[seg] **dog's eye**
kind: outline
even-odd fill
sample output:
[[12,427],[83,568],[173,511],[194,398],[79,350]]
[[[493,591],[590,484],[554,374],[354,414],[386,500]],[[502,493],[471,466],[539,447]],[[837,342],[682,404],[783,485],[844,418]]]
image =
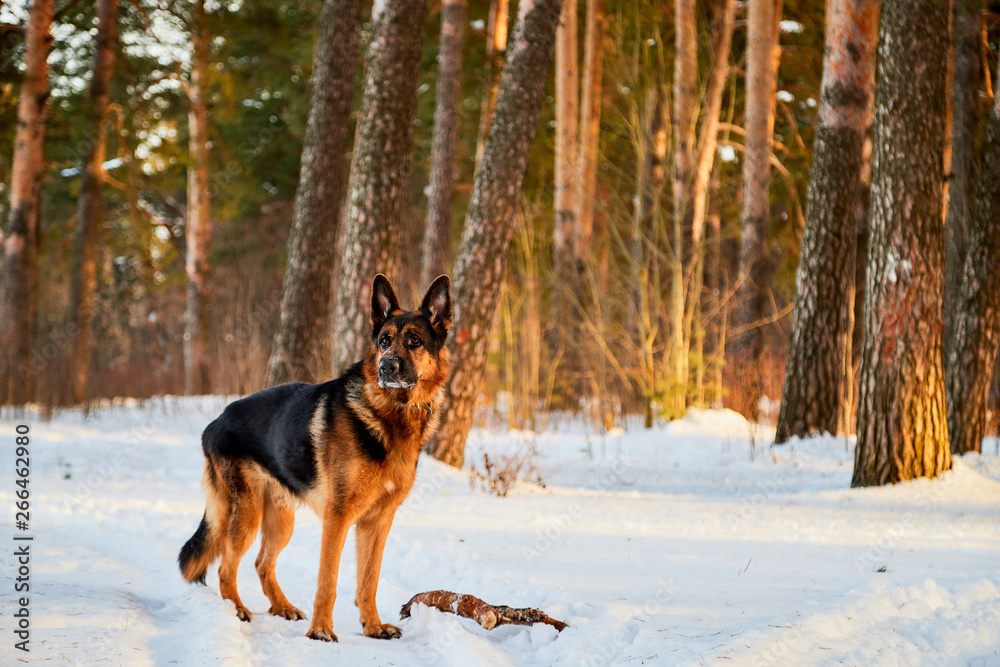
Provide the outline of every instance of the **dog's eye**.
[[418,336],[414,335],[409,338],[407,343],[409,348],[417,348],[422,344],[422,340]]
[[379,344],[382,349],[386,349],[390,346],[391,338],[388,334],[384,334],[379,340]]

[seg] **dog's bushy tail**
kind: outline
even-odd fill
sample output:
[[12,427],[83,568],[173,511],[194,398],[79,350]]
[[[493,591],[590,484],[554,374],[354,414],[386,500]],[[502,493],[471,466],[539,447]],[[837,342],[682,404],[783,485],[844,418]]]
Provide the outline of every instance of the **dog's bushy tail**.
[[209,566],[219,555],[219,549],[205,514],[193,536],[189,539],[181,549],[178,557],[178,561],[182,575],[189,582],[195,582],[204,585],[207,570]]

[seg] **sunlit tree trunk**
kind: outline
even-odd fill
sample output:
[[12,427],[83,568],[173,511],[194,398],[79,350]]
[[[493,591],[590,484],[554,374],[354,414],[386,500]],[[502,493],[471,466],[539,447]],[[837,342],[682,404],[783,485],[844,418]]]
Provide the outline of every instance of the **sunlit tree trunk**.
[[851,372],[851,342],[854,320],[854,287],[857,232],[855,214],[863,194],[864,146],[870,104],[874,90],[874,58],[878,19],[879,0],[831,0],[827,7],[825,61],[808,194],[806,223],[797,276],[797,291],[781,407],[777,423],[776,442],[781,443],[794,436],[804,436],[814,432],[837,433],[843,425],[844,396],[853,379]]
[[604,0],[587,0],[584,57],[580,103],[580,134],[576,164],[578,171],[575,187],[574,203],[577,208],[574,215],[578,229],[576,255],[582,258],[589,253],[594,230],[594,210],[598,161],[602,98],[604,11]]
[[51,26],[53,18],[53,0],[34,0],[29,9],[25,35],[25,59],[24,76],[18,98],[17,124],[11,170],[10,205],[3,242],[3,260],[0,282],[0,344],[3,350],[0,364],[0,403],[21,404],[31,399],[36,372],[31,362],[36,310],[34,296],[37,284],[37,255],[40,195],[47,100],[49,95],[47,58],[52,45]]
[[483,75],[487,88],[481,98],[480,117],[475,164],[477,172],[481,164],[498,91],[503,61],[507,45],[508,34],[509,0],[492,0],[486,34],[486,58]]
[[78,403],[86,399],[90,351],[90,333],[96,288],[96,252],[100,227],[104,214],[102,202],[103,166],[106,157],[107,133],[106,112],[109,100],[109,88],[114,65],[114,44],[116,40],[118,0],[99,0],[97,6],[98,20],[93,70],[87,111],[90,136],[87,152],[84,157],[76,224],[75,252],[72,271],[70,309],[75,335],[71,347],[70,364],[70,385],[73,402]]
[[518,201],[551,66],[562,0],[522,0],[512,46],[504,69],[481,167],[477,173],[455,271],[454,301],[456,309],[451,341],[452,361],[441,427],[430,449],[436,458],[457,467],[463,464],[465,444],[482,381],[487,349],[514,226],[514,210]]
[[413,120],[416,108],[416,95],[426,16],[426,0],[388,0],[382,5],[376,4],[373,19],[375,26],[366,68],[364,92],[352,159],[344,248],[335,304],[337,316],[334,332],[333,375],[338,375],[349,365],[360,359],[370,341],[369,306],[369,286],[374,275],[381,272],[393,280],[398,280],[401,237],[401,214],[408,195]]
[[268,384],[292,381],[318,382],[330,372],[331,324],[330,312],[332,281],[336,263],[336,245],[348,179],[347,153],[350,149],[350,118],[357,61],[357,47],[362,0],[326,0],[323,6],[312,75],[312,100],[304,144],[286,269],[283,284],[280,320],[268,371]]
[[943,229],[941,225],[945,115],[948,5],[934,0],[916,0],[910,3],[885,3],[881,9],[877,58],[873,163],[865,329],[861,359],[856,453],[852,486],[886,485],[918,477],[934,477],[951,467],[945,408],[945,392],[942,359],[942,297],[944,273]]
[[209,156],[208,139],[207,80],[210,40],[203,0],[196,0],[192,9],[191,39],[192,47],[190,80],[188,85],[189,107],[189,155],[187,203],[186,246],[187,305],[185,315],[184,346],[185,394],[208,393],[211,389],[207,354],[210,337],[208,313],[210,295],[208,285],[211,228],[209,186]]
[[574,186],[577,174],[579,105],[577,0],[564,0],[560,22],[556,36],[555,59],[555,117],[556,121],[554,205],[555,219],[553,243],[554,267],[556,282],[571,286],[576,264],[577,232],[575,215],[576,207]]
[[1000,219],[1000,95],[994,97],[994,106],[986,122],[986,131],[982,147],[978,195],[969,231],[963,278],[954,313],[954,340],[946,356],[946,385],[948,404],[948,429],[952,452],[959,454],[971,451],[980,451],[986,428],[986,404],[1000,340]]
[[953,336],[956,308],[962,283],[968,232],[975,207],[977,152],[979,125],[980,90],[982,85],[981,45],[983,37],[983,0],[954,0],[952,15],[953,38],[952,83],[951,97],[952,109],[950,175],[947,188],[948,196],[945,227],[944,345],[947,354],[955,340]]
[[452,205],[455,177],[456,142],[458,133],[462,67],[462,50],[466,12],[466,0],[443,0],[441,8],[441,30],[439,52],[439,69],[437,83],[431,156],[430,193],[428,198],[426,227],[423,245],[423,259],[420,285],[429,285],[434,278],[446,272],[448,263]]

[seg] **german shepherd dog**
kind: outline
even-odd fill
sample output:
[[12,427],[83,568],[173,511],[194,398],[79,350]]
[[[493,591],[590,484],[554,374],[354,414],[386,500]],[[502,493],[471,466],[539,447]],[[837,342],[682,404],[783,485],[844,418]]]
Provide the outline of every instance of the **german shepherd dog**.
[[448,278],[442,275],[431,284],[418,310],[402,311],[389,281],[380,273],[373,281],[371,297],[371,345],[364,359],[350,367],[342,377],[320,384],[291,383],[269,388],[234,402],[204,430],[201,443],[206,460],[203,481],[208,506],[195,533],[181,549],[178,560],[185,580],[204,584],[207,568],[220,557],[219,578],[221,596],[234,602],[239,619],[250,622],[252,615],[237,594],[236,579],[239,562],[261,528],[261,546],[255,565],[272,614],[296,621],[306,616],[286,599],[275,578],[275,560],[291,538],[296,505],[308,504],[323,521],[318,583],[308,637],[335,642],[332,617],[340,559],[350,525],[356,525],[357,585],[355,601],[365,636],[388,639],[401,637],[401,629],[381,621],[375,602],[384,545],[396,511],[413,485],[420,450],[437,425],[450,359],[444,344],[453,319]]

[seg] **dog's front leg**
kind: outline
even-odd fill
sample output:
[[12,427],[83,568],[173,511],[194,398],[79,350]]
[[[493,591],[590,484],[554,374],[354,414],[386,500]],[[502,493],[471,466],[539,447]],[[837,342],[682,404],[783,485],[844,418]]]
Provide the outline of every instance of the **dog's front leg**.
[[324,514],[317,592],[315,599],[312,622],[307,637],[328,641],[338,641],[333,631],[332,612],[336,598],[339,563],[350,525],[349,519],[328,506]]
[[374,512],[363,517],[356,523],[357,557],[357,591],[356,602],[358,606],[364,634],[370,637],[386,639],[392,639],[401,637],[401,630],[394,625],[382,623],[376,607],[376,595],[383,553],[388,533],[392,523],[396,507],[393,505],[385,508],[379,508]]

